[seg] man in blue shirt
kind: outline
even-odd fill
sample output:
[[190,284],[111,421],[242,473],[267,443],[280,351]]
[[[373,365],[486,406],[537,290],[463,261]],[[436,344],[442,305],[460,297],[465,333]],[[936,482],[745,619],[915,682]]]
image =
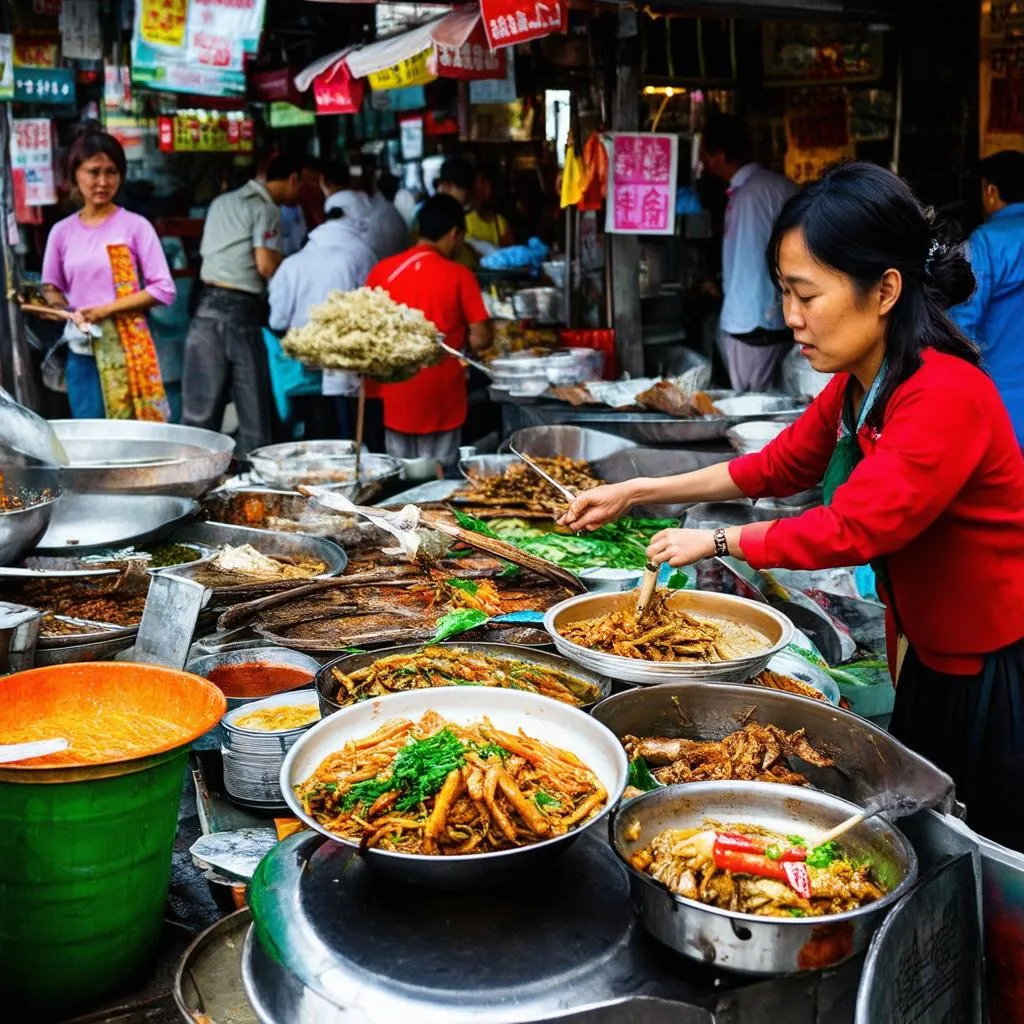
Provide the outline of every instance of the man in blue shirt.
[[723,303],[720,315],[719,345],[729,371],[732,387],[739,391],[764,391],[778,386],[782,361],[793,345],[792,333],[785,325],[776,290],[767,270],[766,250],[775,217],[786,200],[796,191],[796,186],[786,178],[750,161],[750,138],[745,124],[734,115],[710,114],[701,139],[701,162],[708,172],[728,182],[728,203],[726,208],[722,258]]
[[1024,152],[1005,150],[983,159],[980,164],[983,207],[989,220],[970,235],[969,256],[976,280],[976,290],[967,302],[950,310],[950,317],[981,349],[985,366],[996,384],[1013,421],[1019,443],[1024,447],[1024,284]]

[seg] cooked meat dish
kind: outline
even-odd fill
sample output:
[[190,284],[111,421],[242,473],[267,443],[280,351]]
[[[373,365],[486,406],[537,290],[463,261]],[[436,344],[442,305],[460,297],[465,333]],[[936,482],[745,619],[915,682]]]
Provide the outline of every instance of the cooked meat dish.
[[749,680],[754,685],[795,694],[817,700],[827,702],[825,695],[809,684],[785,674],[766,670]]
[[582,620],[559,627],[559,633],[567,640],[583,647],[624,657],[654,661],[717,662],[734,660],[766,650],[771,644],[764,635],[740,623],[689,614],[669,606],[671,591],[659,590],[652,598],[642,622],[636,621],[634,601],[628,601],[616,611],[594,619]]
[[397,718],[387,722],[371,735],[349,743],[325,759],[310,778],[294,788],[306,812],[333,834],[367,847],[397,852],[432,855],[453,855],[493,852],[547,840],[577,828],[603,808],[609,795],[595,774],[573,754],[520,732],[514,735],[495,728],[488,719],[466,725],[449,722],[435,711],[427,711],[418,722]]
[[881,899],[885,892],[873,881],[870,866],[853,864],[834,841],[811,848],[800,835],[783,835],[754,825],[731,823],[725,825],[709,820],[699,829],[668,829],[658,834],[647,846],[630,857],[633,866],[661,882],[679,896],[731,911],[762,916],[822,916],[847,912]]
[[599,405],[603,404],[600,400],[595,398],[583,384],[570,386],[554,387],[549,388],[548,394],[575,407],[587,405]]
[[[500,476],[471,475],[468,487],[458,492],[456,496],[461,502],[480,506],[525,507],[532,510],[547,513],[563,510],[566,503],[564,498],[524,462],[515,462]],[[563,457],[547,458],[534,457],[533,461],[558,482],[576,492],[591,489],[605,482],[593,475],[587,462]]]
[[721,740],[708,742],[679,738],[624,736],[622,741],[630,759],[642,758],[652,768],[655,779],[665,785],[712,780],[737,780],[771,782],[795,785],[809,785],[807,778],[790,767],[785,758],[797,757],[816,767],[831,767],[834,762],[814,748],[807,740],[803,728],[788,734],[777,726],[751,723]]
[[434,646],[409,654],[398,654],[381,658],[371,665],[348,674],[332,668],[332,675],[339,685],[335,700],[343,706],[389,693],[436,686],[471,685],[518,689],[546,696],[578,707],[596,700],[600,694],[593,684],[543,666],[525,661],[499,658],[458,647]]
[[647,408],[680,418],[695,418],[703,415],[696,405],[693,394],[685,392],[670,380],[660,380],[651,387],[637,396],[637,403]]

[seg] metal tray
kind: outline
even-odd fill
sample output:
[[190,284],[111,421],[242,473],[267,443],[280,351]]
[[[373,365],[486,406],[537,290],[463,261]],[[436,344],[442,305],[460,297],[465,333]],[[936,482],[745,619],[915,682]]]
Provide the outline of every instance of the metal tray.
[[[613,683],[610,678],[594,673],[559,655],[509,644],[478,642],[461,642],[454,640],[439,646],[459,649],[504,660],[527,662],[543,666],[584,681],[597,687],[601,695],[598,699],[580,707],[586,711],[611,693]],[[321,713],[325,717],[352,705],[339,705],[332,696],[337,688],[330,670],[338,668],[348,675],[387,657],[413,653],[422,649],[422,645],[412,644],[384,648],[362,654],[348,654],[327,663],[320,670],[314,683],[319,697]]]
[[[353,501],[364,503],[371,498],[372,492],[387,479],[400,475],[403,466],[399,460],[387,455],[377,454],[362,454],[360,461],[360,473],[358,486],[355,481],[355,441],[310,441],[306,442],[292,442],[264,447],[250,452],[249,460],[256,474],[270,487],[293,490],[299,485],[326,486],[337,490]],[[342,479],[337,479],[338,472],[346,474]]]
[[198,503],[194,499],[162,495],[96,493],[92,494],[66,494],[56,503],[49,526],[34,550],[38,554],[72,554],[138,545],[171,532],[174,527],[192,517],[198,511]]
[[570,598],[554,606],[545,614],[544,625],[553,638],[559,653],[593,671],[646,686],[689,679],[700,679],[723,682],[741,682],[762,671],[771,658],[789,644],[795,631],[792,623],[782,614],[769,606],[731,595],[681,589],[673,592],[669,599],[672,604],[690,612],[741,622],[765,636],[769,646],[759,653],[730,661],[703,663],[662,661],[658,662],[624,657],[587,648],[566,640],[559,632],[559,626],[604,615],[635,599],[632,594],[619,592],[590,594]]
[[[186,544],[194,543],[217,549],[224,545],[238,546],[249,544],[265,555],[302,556],[324,562],[327,567],[323,573],[310,579],[330,578],[342,574],[348,563],[347,555],[339,545],[328,539],[300,533],[288,533],[210,522],[189,524],[174,531],[168,538],[170,542]],[[158,570],[162,573],[192,579],[197,571],[197,563]]]
[[228,469],[235,447],[234,441],[223,433],[180,425],[137,421],[73,419],[49,421],[70,459],[70,464],[62,468],[61,473],[66,489],[82,492],[106,492],[173,495],[197,497],[206,492]]
[[634,690],[608,698],[594,709],[593,715],[621,739],[624,735],[680,737],[703,740],[719,740],[752,722],[775,725],[789,732],[804,728],[808,741],[835,761],[834,768],[818,768],[801,762],[800,769],[814,787],[859,804],[898,785],[906,793],[946,793],[936,807],[945,813],[954,807],[953,780],[932,764],[862,717],[810,698],[746,686],[690,680]]

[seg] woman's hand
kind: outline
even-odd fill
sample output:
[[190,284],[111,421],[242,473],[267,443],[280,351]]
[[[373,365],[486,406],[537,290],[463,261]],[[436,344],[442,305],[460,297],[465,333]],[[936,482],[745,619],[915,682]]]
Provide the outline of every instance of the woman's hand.
[[89,326],[96,324],[107,318],[112,314],[108,305],[99,305],[78,310],[74,313],[76,325],[83,330],[87,330]]
[[714,533],[708,530],[680,529],[668,529],[660,532],[653,537],[647,551],[648,558],[656,564],[668,564],[676,568],[683,567],[713,556],[715,552]]
[[632,481],[618,484],[599,486],[581,493],[572,503],[567,511],[559,520],[559,524],[578,532],[585,530],[594,530],[605,524],[619,519],[636,503]]

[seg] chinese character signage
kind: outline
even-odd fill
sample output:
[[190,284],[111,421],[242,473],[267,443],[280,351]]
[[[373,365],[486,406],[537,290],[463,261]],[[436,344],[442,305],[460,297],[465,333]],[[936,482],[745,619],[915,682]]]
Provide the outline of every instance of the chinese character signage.
[[253,121],[241,115],[208,111],[179,111],[173,116],[160,117],[158,123],[158,144],[161,152],[216,152],[251,153],[253,149]]
[[103,60],[103,49],[99,7],[95,0],[63,0],[59,22],[62,40],[61,52],[64,58],[86,60]]
[[0,101],[13,100],[14,96],[14,72],[13,49],[13,37],[8,34],[0,34]]
[[14,72],[14,97],[15,101],[59,105],[67,105],[76,103],[75,73],[71,68],[25,68],[15,67]]
[[1024,12],[1020,4],[1005,0],[995,0],[990,4],[981,4],[980,119],[980,154],[982,158],[1004,149],[1019,150],[1024,129],[1024,39],[1021,34],[1024,24]]
[[13,119],[12,123],[11,150],[11,167],[25,205],[36,206],[56,204],[56,196],[53,165],[51,123],[50,119]]
[[317,113],[322,115],[335,114],[356,114],[362,109],[365,92],[365,82],[360,79],[352,79],[344,60],[339,60],[336,64],[322,73],[314,80],[313,87]]
[[479,20],[467,39],[460,46],[436,41],[432,64],[438,77],[470,81],[475,80],[504,79],[506,72],[506,52],[490,50],[483,26]]
[[244,54],[257,51],[265,14],[265,0],[189,0],[185,61],[187,65],[217,68],[241,72],[244,66]]
[[393,66],[368,75],[368,79],[371,89],[376,91],[394,89],[427,84],[435,80],[436,76],[430,69],[433,46]]
[[485,0],[481,0],[481,17],[489,46],[495,50],[545,36],[557,32],[563,33],[567,30],[568,16],[568,0]]
[[612,135],[606,230],[611,233],[662,235],[673,234],[675,225],[675,201],[678,155],[678,135],[642,133],[617,133]]

